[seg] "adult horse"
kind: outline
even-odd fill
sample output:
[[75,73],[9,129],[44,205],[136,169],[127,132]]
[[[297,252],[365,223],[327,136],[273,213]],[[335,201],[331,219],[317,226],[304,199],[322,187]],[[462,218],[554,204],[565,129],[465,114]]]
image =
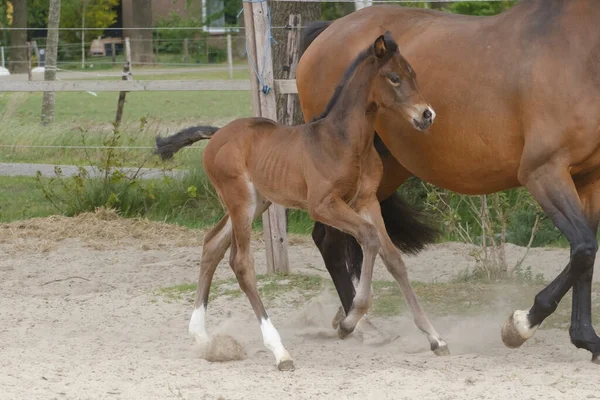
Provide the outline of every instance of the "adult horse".
[[[393,6],[375,6],[362,9],[333,22],[320,22],[305,30],[305,50],[297,68],[297,86],[305,118],[309,121],[323,111],[344,69],[373,35],[389,30],[418,75],[421,92],[438,114],[428,134],[418,133],[397,114],[383,111],[377,118],[376,131],[385,146],[378,146],[386,169],[378,194],[380,200],[389,198],[409,176],[414,175],[435,185],[463,194],[484,194],[521,186],[526,188],[570,243],[570,262],[552,282],[537,294],[530,309],[513,313],[502,328],[502,340],[507,347],[516,348],[532,337],[542,321],[554,312],[563,296],[573,287],[572,313],[570,335],[573,345],[592,352],[592,361],[600,364],[600,340],[591,323],[591,290],[594,261],[598,247],[596,236],[600,214],[600,10],[597,0],[525,0],[497,16],[477,17]],[[354,240],[348,235],[317,223],[312,233],[336,286],[345,310],[349,310],[354,292],[352,284],[359,276],[361,253]],[[393,214],[393,201],[384,215],[387,224]]]

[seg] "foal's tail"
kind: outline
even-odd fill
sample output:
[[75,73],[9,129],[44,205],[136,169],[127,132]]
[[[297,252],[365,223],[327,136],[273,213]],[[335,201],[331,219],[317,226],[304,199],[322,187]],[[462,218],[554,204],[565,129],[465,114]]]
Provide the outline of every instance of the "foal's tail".
[[220,128],[212,126],[194,126],[182,130],[168,137],[164,137],[156,136],[156,143],[157,146],[153,153],[159,155],[163,161],[172,158],[174,154],[182,148],[191,145],[196,142],[203,139],[210,139],[214,133],[216,133]]

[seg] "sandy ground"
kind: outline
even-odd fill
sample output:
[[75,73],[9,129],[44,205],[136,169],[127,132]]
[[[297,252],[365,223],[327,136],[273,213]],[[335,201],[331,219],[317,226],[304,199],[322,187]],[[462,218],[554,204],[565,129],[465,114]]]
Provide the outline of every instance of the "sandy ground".
[[[243,345],[247,356],[241,361],[211,363],[199,357],[199,350],[186,330],[191,308],[188,297],[176,301],[157,294],[159,288],[195,281],[201,250],[199,233],[151,223],[115,220],[110,216],[85,216],[75,219],[55,218],[0,225],[0,399],[405,399],[600,399],[599,366],[590,363],[590,354],[571,346],[566,330],[542,329],[518,351],[504,348],[500,340],[500,325],[512,310],[499,307],[495,315],[449,316],[432,320],[449,345],[453,356],[441,358],[434,356],[409,316],[373,319],[375,324],[397,339],[383,346],[369,346],[354,335],[339,341],[329,324],[338,304],[336,299],[325,292],[295,307],[292,293],[277,299],[268,310],[296,364],[295,372],[277,372],[271,353],[263,347],[258,326],[246,297],[219,296],[209,306],[207,324],[211,333],[230,334]],[[446,244],[432,247],[416,257],[406,257],[412,280],[445,281],[473,263],[466,245]],[[295,239],[289,251],[293,272],[327,275],[317,251],[309,242]],[[551,278],[564,266],[569,254],[567,249],[533,249],[525,264]],[[254,251],[258,273],[265,271],[264,250],[259,240],[255,242]],[[225,262],[218,269],[216,279],[234,277]],[[509,247],[509,257],[516,260],[524,249]],[[376,279],[390,279],[379,264]]]

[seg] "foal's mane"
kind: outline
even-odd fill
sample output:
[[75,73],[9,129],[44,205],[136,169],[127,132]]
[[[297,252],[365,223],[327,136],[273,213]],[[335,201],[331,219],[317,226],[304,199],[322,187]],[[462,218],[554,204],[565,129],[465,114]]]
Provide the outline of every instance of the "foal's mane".
[[[359,65],[363,62],[370,56],[374,56],[372,44],[365,49],[355,58],[350,66],[346,70],[341,80],[336,87],[335,91],[322,114],[317,117],[313,118],[312,122],[315,122],[324,118],[327,117],[337,102],[348,82]],[[398,48],[396,43],[392,40],[386,37],[385,42],[387,47],[388,55],[385,60],[386,62],[390,57]]]

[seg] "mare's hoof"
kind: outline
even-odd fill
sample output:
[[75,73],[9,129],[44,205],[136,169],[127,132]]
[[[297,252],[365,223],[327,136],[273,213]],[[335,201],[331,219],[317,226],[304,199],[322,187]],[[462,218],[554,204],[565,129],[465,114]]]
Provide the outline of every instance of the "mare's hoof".
[[338,329],[340,323],[345,316],[345,313],[343,307],[340,306],[337,312],[332,321],[332,325],[333,329]]
[[295,366],[294,365],[293,360],[282,360],[278,365],[278,370],[281,371],[291,371],[295,370]]
[[433,353],[437,356],[447,356],[451,355],[450,351],[447,344],[443,344],[434,349],[432,349]]
[[600,365],[600,353],[596,354],[594,354],[591,361],[592,361],[592,363]]
[[518,348],[526,341],[531,338],[537,329],[537,327],[531,328],[529,326],[527,311],[516,310],[508,319],[503,326],[501,333],[502,340],[505,346],[509,348]]

